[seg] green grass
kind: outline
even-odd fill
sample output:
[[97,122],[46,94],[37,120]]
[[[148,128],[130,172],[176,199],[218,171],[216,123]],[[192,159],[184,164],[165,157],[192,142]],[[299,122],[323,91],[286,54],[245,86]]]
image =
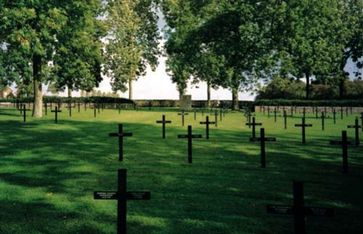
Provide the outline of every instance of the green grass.
[[[288,129],[284,131],[282,117],[275,124],[273,116],[268,117],[257,114],[257,122],[263,122],[268,137],[277,137],[277,142],[267,144],[267,169],[260,168],[259,145],[248,141],[251,134],[250,129],[245,126],[245,117],[240,113],[228,113],[217,128],[212,126],[210,140],[198,139],[193,142],[193,164],[187,164],[187,141],[177,138],[178,134],[186,133],[186,127],[181,127],[180,115],[170,109],[164,114],[174,122],[167,127],[167,140],[161,140],[161,126],[154,122],[162,118],[163,110],[149,111],[122,111],[104,110],[97,118],[93,118],[93,111],[81,112],[73,111],[73,117],[69,118],[64,108],[57,126],[52,113],[39,121],[28,117],[29,122],[23,123],[18,111],[2,108],[0,117],[0,233],[88,233],[116,233],[116,201],[93,201],[93,190],[115,190],[117,186],[117,170],[121,168],[128,169],[128,190],[150,190],[152,199],[148,201],[129,201],[128,206],[128,232],[140,234],[161,233],[247,233],[293,233],[293,217],[267,214],[265,204],[292,204],[292,179],[305,181],[305,205],[335,207],[336,213],[335,218],[307,217],[307,233],[359,233],[363,227],[362,177],[363,173],[362,147],[350,147],[349,152],[349,175],[341,174],[341,148],[328,145],[329,140],[338,139],[348,123],[353,125],[355,114],[340,120],[334,126],[332,119],[326,120],[326,131],[321,130],[320,120],[310,117],[306,122],[315,125],[307,130],[307,145],[301,145],[301,130],[292,126],[302,120],[298,118],[288,118]],[[132,131],[135,136],[125,139],[125,162],[118,162],[117,139],[108,137],[108,133],[117,131],[117,123],[123,123],[125,131]],[[204,127],[198,122],[205,119],[199,114],[196,122],[191,113],[186,119],[186,124],[192,124],[194,133],[205,135]],[[352,140],[353,132],[350,128],[348,135]]]

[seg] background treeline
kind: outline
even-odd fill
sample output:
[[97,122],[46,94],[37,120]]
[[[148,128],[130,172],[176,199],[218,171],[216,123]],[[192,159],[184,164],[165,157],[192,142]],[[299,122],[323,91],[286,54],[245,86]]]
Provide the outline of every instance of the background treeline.
[[[311,84],[310,91],[310,98],[314,100],[324,100],[347,99],[359,99],[363,100],[363,80],[345,80],[343,84],[344,92],[342,96],[340,95],[338,86],[331,85],[327,84],[321,84],[314,82]],[[256,98],[256,100],[263,99],[304,99],[305,95],[305,89],[306,83],[292,79],[275,78],[266,86],[260,89]]]

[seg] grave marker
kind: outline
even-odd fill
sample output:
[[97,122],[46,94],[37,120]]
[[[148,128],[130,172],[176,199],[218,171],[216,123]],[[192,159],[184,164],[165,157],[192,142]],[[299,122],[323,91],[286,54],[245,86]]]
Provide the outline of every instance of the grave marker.
[[342,131],[342,140],[340,141],[330,141],[330,144],[333,145],[341,145],[342,147],[342,157],[343,173],[347,173],[348,171],[348,147],[351,143],[347,140],[347,131]]
[[342,105],[340,109],[341,115],[341,119],[343,119],[344,114],[342,113],[344,113]]
[[252,123],[246,123],[246,126],[247,124],[250,128],[252,125],[252,138],[250,139],[256,139],[256,126],[260,126],[263,124],[261,123],[256,123],[255,117],[252,118]]
[[189,113],[188,113],[183,110],[182,109],[181,113],[178,113],[178,116],[179,114],[182,118],[182,125],[184,128],[185,119],[185,115],[189,115]]
[[51,110],[51,112],[55,113],[55,122],[57,125],[58,121],[58,113],[63,112],[57,108],[59,107],[57,106],[55,106],[55,110]]
[[127,200],[151,200],[151,193],[148,191],[143,191],[127,192],[127,173],[126,169],[118,169],[118,187],[117,191],[94,191],[94,200],[117,200],[117,234],[127,234]]
[[44,102],[45,112],[46,117],[47,116],[48,108],[47,102]]
[[321,112],[321,119],[322,129],[324,132],[325,128],[325,113],[323,112]]
[[284,123],[284,129],[287,129],[287,114],[285,109],[283,113]]
[[336,123],[336,111],[334,107],[333,109],[333,121],[335,125]]
[[165,115],[162,115],[162,119],[161,121],[159,120],[155,122],[159,124],[161,123],[162,125],[162,138],[165,139],[165,137],[166,133],[165,135],[166,124],[171,123],[173,122],[170,121],[165,119]]
[[206,121],[204,122],[200,122],[200,124],[202,124],[206,125],[206,139],[209,139],[209,125],[211,124],[215,124],[215,122],[213,122],[209,121],[209,116],[206,116]]
[[275,106],[274,111],[274,121],[276,124],[277,120],[277,110]]
[[357,117],[355,120],[355,124],[353,125],[349,125],[346,127],[350,128],[354,128],[355,130],[355,145],[358,146],[360,145],[359,132],[359,128],[363,127],[359,125],[359,121]]
[[335,212],[333,208],[313,207],[309,207],[304,205],[304,197],[303,182],[297,181],[293,181],[293,206],[281,205],[266,205],[267,213],[285,215],[294,215],[294,229],[295,234],[306,234],[305,219],[306,216],[313,216],[330,217],[334,216]]
[[360,118],[361,120],[361,124],[362,128],[361,128],[363,132],[363,112],[359,113],[361,114]]
[[27,118],[26,112],[31,110],[29,109],[27,109],[25,103],[22,108],[23,120],[24,124],[26,121],[26,116]]
[[266,167],[266,154],[265,143],[268,142],[272,141],[276,141],[276,138],[266,138],[265,135],[265,130],[266,129],[262,128],[260,130],[260,137],[258,138],[250,138],[251,141],[258,141],[262,144],[260,144],[261,148],[261,167],[264,168]]
[[312,124],[307,124],[305,123],[305,119],[303,116],[302,120],[302,124],[295,124],[295,127],[301,127],[302,129],[302,143],[305,144],[306,142],[306,127],[312,127]]
[[218,125],[218,110],[215,110],[214,114],[215,118],[215,119],[214,123],[216,128]]
[[68,103],[69,117],[72,117],[72,104],[73,103],[69,102]]
[[195,135],[192,134],[192,127],[190,124],[188,127],[188,134],[186,135],[178,135],[179,140],[180,139],[184,139],[187,138],[188,140],[188,162],[191,163],[192,163],[192,139],[197,138],[202,138],[202,135],[199,134]]
[[123,138],[125,137],[129,137],[133,136],[133,133],[127,132],[123,132],[123,126],[122,124],[118,124],[118,133],[110,133],[109,136],[112,137],[118,137],[119,139],[119,161],[123,161]]
[[80,113],[80,105],[81,105],[79,101],[77,104],[78,109],[78,113]]

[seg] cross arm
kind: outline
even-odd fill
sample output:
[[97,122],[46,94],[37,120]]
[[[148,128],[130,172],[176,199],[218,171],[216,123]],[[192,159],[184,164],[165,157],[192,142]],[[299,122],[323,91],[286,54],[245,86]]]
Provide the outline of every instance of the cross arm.
[[133,133],[110,133],[109,136],[112,137],[122,137],[133,136]]

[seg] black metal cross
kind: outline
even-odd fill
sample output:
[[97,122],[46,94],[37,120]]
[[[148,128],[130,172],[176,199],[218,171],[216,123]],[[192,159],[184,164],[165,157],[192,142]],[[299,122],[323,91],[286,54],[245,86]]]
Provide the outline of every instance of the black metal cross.
[[342,105],[340,109],[341,115],[341,119],[343,119],[344,114],[342,113],[344,113]]
[[276,124],[277,120],[277,110],[275,106],[274,111],[274,121]]
[[353,125],[349,125],[346,127],[350,128],[354,128],[355,130],[355,145],[358,146],[360,145],[359,132],[359,128],[363,127],[359,125],[359,121],[357,117],[355,120],[355,124]]
[[276,141],[276,138],[271,138],[273,137],[267,138],[265,136],[265,130],[266,129],[262,128],[260,130],[260,137],[258,138],[250,138],[251,141],[260,141],[261,151],[261,167],[264,168],[266,167],[266,150],[265,143],[268,142],[272,141]]
[[77,104],[78,109],[78,113],[80,113],[80,107],[81,105],[79,101]]
[[165,115],[162,115],[162,119],[161,121],[159,120],[155,122],[159,124],[161,123],[162,125],[162,138],[165,139],[165,134],[166,124],[171,123],[172,123],[172,122],[165,119]]
[[333,109],[333,121],[335,125],[336,123],[336,111],[334,107]]
[[182,112],[177,114],[180,115],[181,115],[182,119],[182,125],[184,128],[185,119],[185,115],[189,115],[189,113],[188,113],[183,110],[184,111],[180,111]]
[[151,193],[148,191],[141,191],[127,192],[127,169],[118,169],[118,187],[117,191],[94,191],[94,200],[117,200],[117,234],[127,234],[127,200],[151,200]]
[[192,139],[195,138],[202,138],[202,135],[199,134],[195,135],[192,134],[192,127],[190,124],[188,127],[188,134],[186,135],[178,135],[178,138],[182,138],[183,139],[187,138],[188,140],[188,162],[191,163],[192,163]]
[[70,100],[68,103],[69,117],[72,117],[72,103]]
[[322,129],[324,132],[325,128],[325,113],[323,112],[321,112],[321,119]]
[[123,138],[125,137],[129,137],[133,136],[133,133],[127,132],[123,132],[123,125],[119,123],[118,128],[119,126],[118,133],[110,133],[109,136],[112,137],[118,137],[119,139],[119,161],[123,161]]
[[31,110],[29,109],[27,109],[25,104],[23,104],[22,108],[23,120],[24,124],[26,121],[26,116],[27,118],[26,112]]
[[206,121],[204,122],[200,122],[200,124],[202,124],[206,125],[206,139],[209,139],[209,125],[211,124],[215,124],[215,122],[213,122],[209,121],[209,116],[206,116]]
[[295,127],[301,127],[302,129],[302,143],[305,144],[306,142],[306,127],[312,127],[312,124],[307,124],[305,123],[305,119],[303,116],[302,120],[302,124],[295,124]]
[[263,124],[261,123],[256,123],[255,117],[252,118],[252,123],[246,123],[246,125],[250,127],[251,125],[252,127],[252,139],[255,139],[256,137],[256,126],[260,126]]
[[250,129],[251,127],[251,119],[252,115],[250,111],[247,111],[245,114],[247,122],[249,123],[245,125],[248,125]]
[[362,128],[361,128],[363,132],[363,112],[359,113],[361,114],[360,118],[361,120],[361,124]]
[[284,129],[287,129],[287,114],[285,109],[283,113],[284,123]]
[[45,114],[46,116],[48,112],[48,106],[47,102],[44,102]]
[[51,112],[55,113],[55,122],[57,125],[58,121],[58,113],[63,112],[57,108],[59,107],[57,106],[55,106],[55,110],[51,110]]
[[330,144],[333,145],[341,145],[342,147],[342,157],[343,173],[347,173],[348,171],[348,146],[352,143],[347,140],[347,131],[342,131],[342,140],[340,141],[330,141]]
[[285,215],[294,215],[294,234],[306,234],[305,219],[306,216],[317,216],[330,217],[334,216],[335,212],[333,208],[313,207],[309,207],[304,205],[304,195],[303,182],[297,181],[293,181],[293,206],[283,205],[266,205],[267,213]]
[[96,119],[97,113],[97,107],[95,102],[93,106],[94,108],[93,107],[94,111],[94,116]]
[[218,125],[218,110],[215,110],[214,117],[215,115],[215,121],[214,122],[216,128]]

